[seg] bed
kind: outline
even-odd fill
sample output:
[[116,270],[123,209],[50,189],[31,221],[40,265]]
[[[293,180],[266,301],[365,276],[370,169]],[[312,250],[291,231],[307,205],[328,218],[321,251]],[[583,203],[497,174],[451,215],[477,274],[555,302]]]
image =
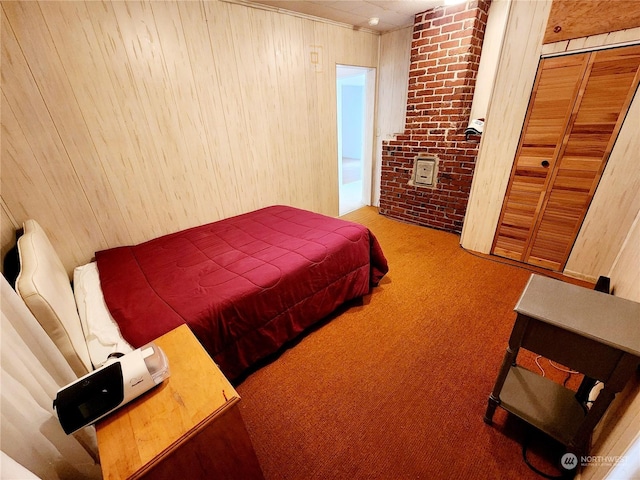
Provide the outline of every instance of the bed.
[[228,378],[237,379],[260,360],[277,351],[286,343],[348,301],[366,295],[388,271],[387,261],[374,234],[362,225],[287,206],[272,206],[209,224],[166,235],[144,243],[96,252],[96,261],[75,269],[73,291],[65,270],[42,229],[34,220],[24,223],[24,234],[18,241],[21,269],[15,288],[79,374],[101,365],[110,353],[136,348],[183,324],[187,324]]

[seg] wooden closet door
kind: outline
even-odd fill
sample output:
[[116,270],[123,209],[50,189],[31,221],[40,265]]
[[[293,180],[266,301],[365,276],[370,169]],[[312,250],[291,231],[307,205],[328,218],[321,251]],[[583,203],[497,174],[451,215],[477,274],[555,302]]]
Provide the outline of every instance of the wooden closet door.
[[533,235],[526,262],[555,270],[563,270],[592,199],[638,84],[640,61],[640,46],[597,51],[591,54],[589,70],[578,97],[570,123],[557,161],[547,197]]
[[524,262],[531,239],[536,220],[542,207],[552,172],[579,89],[580,83],[588,65],[588,54],[582,54],[541,60],[538,70],[511,176],[492,250],[494,254]]
[[[551,61],[559,58],[542,60],[539,69],[540,84],[534,90],[529,114],[524,129],[494,243],[493,253],[554,270],[563,269],[610,154],[627,111],[638,85],[640,61],[640,45],[564,57],[567,63],[554,69]],[[539,168],[524,175],[520,175],[522,159],[529,147],[530,130],[536,128],[529,118],[539,115],[540,124],[550,120],[557,129],[557,121],[564,106],[565,122],[560,128],[562,132],[554,145],[553,154],[547,161],[544,175]],[[522,201],[518,194],[522,176],[531,183],[535,177],[539,178],[544,178],[535,208],[527,210],[528,215],[519,217],[514,225],[512,212],[519,207],[522,211]],[[573,78],[573,97],[567,101],[565,96],[557,97],[557,88],[567,93]],[[578,61],[583,74],[575,76]],[[551,85],[541,90],[544,80]],[[545,152],[551,152],[551,145],[547,144]],[[543,104],[557,106],[545,109]],[[515,242],[514,231],[520,235]]]

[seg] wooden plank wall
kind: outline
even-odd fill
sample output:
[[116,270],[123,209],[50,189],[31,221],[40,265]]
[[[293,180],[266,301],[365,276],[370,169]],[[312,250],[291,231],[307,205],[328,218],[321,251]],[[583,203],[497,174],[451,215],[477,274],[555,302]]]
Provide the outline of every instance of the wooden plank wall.
[[[628,111],[627,116],[602,176],[565,268],[565,273],[574,277],[579,277],[585,274],[594,277],[602,275],[608,276],[640,211],[640,135],[638,135],[638,123],[640,119],[640,95],[637,91],[635,97]],[[640,263],[635,263],[635,270],[640,272]],[[636,289],[640,292],[640,284],[636,284]],[[640,243],[636,246],[640,252]]]
[[[637,376],[617,395],[610,408],[596,428],[592,441],[592,450],[591,455],[609,456],[609,458],[620,457],[622,461],[630,462],[631,458],[628,449],[635,441],[636,445],[640,438],[638,427],[640,423],[640,381]],[[614,294],[640,303],[640,245],[640,215],[638,215],[633,224],[608,276],[614,280]],[[582,472],[579,480],[602,480],[606,478],[621,478],[610,475],[610,469],[594,463]],[[615,461],[613,467],[618,466]]]
[[[597,47],[602,45],[640,41],[640,28],[542,46],[542,39],[551,2],[519,1],[512,3],[502,54],[482,140],[461,242],[465,248],[489,254],[506,188],[540,55]],[[592,207],[588,213],[566,266],[564,273],[575,277],[593,281],[600,275],[607,275],[621,249],[640,207],[637,166],[638,161],[637,110],[640,95],[636,95],[593,200]],[[529,35],[521,35],[525,28]]]
[[379,205],[379,196],[380,172],[382,160],[382,141],[392,139],[395,135],[404,133],[407,103],[409,72],[411,60],[411,50],[413,26],[383,34],[380,40],[380,50],[378,96],[378,111],[375,144],[375,157],[374,180],[377,186],[374,190],[377,194],[373,201],[373,205]]
[[546,21],[552,2],[540,2],[532,0],[511,2],[496,78],[488,109],[469,201],[462,234],[461,242],[464,247],[474,251],[489,253],[498,221],[528,104],[536,73]]
[[377,67],[379,35],[241,5],[205,0],[197,2],[10,2],[2,2],[2,163],[3,243],[13,225],[4,216],[20,222],[33,217],[46,229],[68,270],[90,260],[96,250],[143,241],[159,235],[277,203],[284,203],[331,215],[338,213],[335,84],[335,63]]

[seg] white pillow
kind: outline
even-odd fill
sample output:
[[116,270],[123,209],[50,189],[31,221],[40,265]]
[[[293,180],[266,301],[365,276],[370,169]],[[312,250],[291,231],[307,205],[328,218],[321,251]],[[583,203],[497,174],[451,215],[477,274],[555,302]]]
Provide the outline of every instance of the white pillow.
[[74,268],[74,293],[91,360],[95,368],[99,367],[106,361],[109,354],[117,352],[127,353],[133,350],[131,346],[121,335],[118,325],[112,317],[106,305],[100,283],[98,269],[95,261],[88,264]]

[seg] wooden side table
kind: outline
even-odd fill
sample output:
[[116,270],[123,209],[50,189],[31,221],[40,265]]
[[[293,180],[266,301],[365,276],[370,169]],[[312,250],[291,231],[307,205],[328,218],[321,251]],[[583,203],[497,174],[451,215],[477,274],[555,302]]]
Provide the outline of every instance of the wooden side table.
[[[590,435],[617,393],[621,391],[640,363],[640,304],[610,295],[534,274],[530,278],[515,308],[517,315],[501,368],[489,399],[484,421],[490,424],[498,406],[528,422],[565,445],[568,451],[580,457],[588,452]],[[605,384],[590,410],[586,410],[576,398],[574,392],[550,380],[516,365],[519,348],[524,348],[578,371]]]
[[161,384],[96,424],[101,465],[104,479],[212,479],[263,479],[262,472],[238,408],[240,397],[197,340],[187,326],[183,325],[154,341],[167,354],[171,376]]

